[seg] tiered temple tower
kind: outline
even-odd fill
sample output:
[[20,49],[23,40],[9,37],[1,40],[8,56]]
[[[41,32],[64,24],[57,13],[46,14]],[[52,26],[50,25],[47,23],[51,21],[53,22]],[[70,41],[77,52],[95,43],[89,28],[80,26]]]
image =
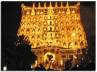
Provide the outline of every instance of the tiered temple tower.
[[[72,58],[73,59],[73,63],[75,64],[79,61],[76,61],[76,59],[78,60],[79,55],[82,55],[82,49],[86,48],[87,47],[87,43],[86,36],[85,32],[83,28],[80,16],[80,3],[74,4],[73,6],[69,6],[69,5],[68,1],[65,7],[63,4],[63,2],[62,1],[60,7],[59,7],[57,2],[54,3],[55,6],[52,6],[52,2],[50,2],[48,8],[47,5],[48,2],[45,2],[43,8],[39,2],[38,6],[37,8],[34,2],[32,7],[28,6],[26,6],[23,4],[21,5],[22,11],[22,15],[19,29],[17,35],[20,36],[24,35],[24,40],[28,42],[29,45],[31,45],[32,49],[38,57],[37,62],[37,64],[42,63],[45,65],[46,65],[46,61],[51,62],[52,66],[53,69],[53,65],[57,66],[56,69],[63,65],[64,68],[64,64],[66,61],[67,60]],[[49,61],[48,60],[48,55],[51,55],[52,57],[53,58]]]

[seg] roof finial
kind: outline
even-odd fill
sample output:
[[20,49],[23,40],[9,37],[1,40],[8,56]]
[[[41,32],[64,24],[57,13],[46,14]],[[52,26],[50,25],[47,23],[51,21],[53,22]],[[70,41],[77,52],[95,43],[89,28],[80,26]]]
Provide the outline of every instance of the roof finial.
[[52,7],[51,1],[50,3],[50,7]]
[[57,7],[57,2],[55,2],[55,7]]
[[35,3],[33,3],[33,9],[35,7]]
[[24,4],[22,2],[21,7],[24,7]]
[[80,2],[76,2],[78,3],[75,5],[80,6]]
[[63,2],[61,0],[61,7],[63,7]]
[[39,1],[38,7],[42,7],[41,6]]
[[67,1],[66,6],[67,7],[69,7],[69,3]]
[[46,7],[46,1],[44,4],[44,7]]
[[67,9],[66,14],[70,14],[70,12],[69,3],[67,1],[66,5]]

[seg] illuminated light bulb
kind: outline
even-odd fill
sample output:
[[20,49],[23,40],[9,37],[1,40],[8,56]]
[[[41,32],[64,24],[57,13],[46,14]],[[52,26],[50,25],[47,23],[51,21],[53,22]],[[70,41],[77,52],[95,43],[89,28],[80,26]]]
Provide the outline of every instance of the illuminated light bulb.
[[54,63],[54,59],[51,59],[51,62]]
[[64,11],[61,13],[66,13]]
[[77,58],[74,54],[73,58],[74,56],[74,59],[78,59]]
[[72,12],[73,13],[75,13],[74,9]]
[[39,12],[36,13],[39,14]]
[[39,13],[42,14],[43,14],[43,12]]
[[31,14],[32,15],[33,15],[32,11]]
[[76,14],[75,16],[75,20],[80,20],[80,19]]
[[[81,46],[77,44],[76,46],[73,40],[72,42],[72,38],[74,38],[77,43],[78,43],[82,42],[77,40],[80,39],[81,41],[81,39],[85,40],[86,44],[85,42],[82,46],[86,48],[87,46],[87,41],[85,37],[83,36],[86,36],[84,30],[83,32],[83,27],[81,26],[80,13],[81,12],[76,13],[76,9],[74,8],[71,12],[71,5],[70,7],[67,1],[67,5],[65,7],[66,11],[65,9],[64,11],[64,7],[61,7],[63,10],[61,11],[57,4],[57,3],[56,1],[54,9],[55,8],[56,8],[58,12],[54,12],[54,13],[52,12],[53,8],[53,6],[46,7],[46,3],[44,3],[44,7],[43,10],[41,10],[41,12],[37,10],[35,11],[33,10],[37,9],[37,6],[36,8],[34,2],[32,7],[27,7],[25,6],[25,8],[23,7],[21,8],[25,9],[25,11],[23,9],[22,12],[25,12],[26,11],[27,14],[29,14],[29,15],[21,15],[25,18],[22,18],[22,21],[20,22],[20,26],[18,30],[18,34],[16,35],[20,36],[23,35],[29,39],[26,41],[31,42],[27,44],[31,44],[32,49],[33,48],[36,48],[37,46],[39,47],[39,45],[37,45],[37,43],[41,43],[40,45],[42,46],[46,45],[45,46],[51,45],[49,46],[56,46],[65,48],[69,46],[67,46],[68,44],[68,42],[74,43],[70,45],[70,48],[73,49],[81,48]],[[53,31],[56,31],[56,34],[58,34],[60,33],[59,37],[58,35],[59,41],[58,43],[56,39],[57,37],[55,34],[55,33],[52,32],[52,34],[54,34],[55,35],[52,40],[51,37],[53,37],[49,35],[49,34],[52,30],[52,29],[48,31],[47,30],[48,29],[49,29],[51,25],[52,28],[52,24],[50,24],[50,21],[52,21],[54,25],[55,22],[55,25],[53,26]],[[43,29],[44,25],[47,29],[46,29],[45,33],[48,35],[44,36],[46,37],[46,40],[40,37],[41,38],[37,41],[32,41],[35,40],[35,36],[36,38],[37,36],[38,35],[43,36],[44,32],[45,29]],[[81,34],[78,32],[74,32],[80,27],[79,31],[84,35],[80,38],[81,37],[77,38],[74,36]],[[56,14],[63,14],[66,13],[66,15],[63,15],[61,20],[60,18],[60,15],[56,16]],[[70,35],[63,33],[63,30],[66,30],[66,33],[71,33],[71,35],[69,34]],[[76,28],[72,31],[70,30],[72,29],[71,25],[75,25],[72,27]],[[46,15],[47,13],[47,17],[43,11],[45,11],[45,8],[47,12]],[[27,33],[26,29],[29,28],[29,32],[27,35],[26,31]],[[63,23],[64,27],[61,28],[60,25],[62,26],[61,23]],[[62,37],[61,39],[61,35],[67,36],[63,38]],[[63,42],[67,43],[66,44],[64,47]],[[39,6],[38,9],[42,9]],[[31,10],[31,14],[30,14],[30,10],[29,12],[30,9]],[[78,19],[80,21],[75,21]],[[39,13],[40,15],[40,16],[38,15]],[[40,30],[37,29],[40,28]],[[28,9],[26,8],[29,8],[29,10]],[[45,20],[45,25],[44,23]],[[75,7],[74,5],[73,7]],[[54,20],[53,18],[54,16]],[[72,20],[72,24],[71,22]],[[32,37],[33,35],[34,37]],[[78,9],[79,11],[79,8]],[[73,14],[70,14],[71,13]],[[67,15],[68,14],[70,15]],[[49,20],[50,19],[52,20]],[[76,26],[77,25],[79,26]]]
[[5,72],[7,70],[7,66],[4,66],[3,69]]
[[62,60],[60,61],[61,65],[63,65],[63,61]]
[[27,15],[31,13],[27,12],[26,12]]
[[71,11],[67,10],[66,14],[70,14],[70,12]]
[[77,66],[78,67],[79,67],[78,63]]
[[31,64],[31,69],[33,69],[33,66]]
[[73,44],[74,43],[69,44],[72,46]]
[[45,31],[48,29],[44,28],[44,32]]
[[72,32],[72,36],[75,36],[77,34],[73,33]]

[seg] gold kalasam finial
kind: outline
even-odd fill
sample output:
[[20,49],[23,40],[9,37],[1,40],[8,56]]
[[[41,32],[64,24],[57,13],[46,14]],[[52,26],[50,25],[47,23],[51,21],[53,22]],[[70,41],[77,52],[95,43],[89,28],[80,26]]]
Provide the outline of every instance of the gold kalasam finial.
[[75,5],[80,6],[80,2],[76,2],[78,3]]
[[63,7],[63,2],[61,0],[61,7]]
[[67,9],[69,7],[69,3],[67,1],[66,5]]
[[33,9],[35,7],[35,3],[33,3]]
[[41,7],[41,5],[39,1],[38,7]]
[[32,8],[31,15],[35,15],[34,8],[33,6]]
[[52,3],[50,1],[50,7],[52,7]]
[[44,7],[46,7],[46,1],[44,4]]
[[57,7],[58,6],[56,1],[55,3],[55,7]]
[[70,12],[69,3],[67,1],[66,6],[67,9],[66,14],[70,14]]
[[24,4],[22,2],[21,7],[24,7]]

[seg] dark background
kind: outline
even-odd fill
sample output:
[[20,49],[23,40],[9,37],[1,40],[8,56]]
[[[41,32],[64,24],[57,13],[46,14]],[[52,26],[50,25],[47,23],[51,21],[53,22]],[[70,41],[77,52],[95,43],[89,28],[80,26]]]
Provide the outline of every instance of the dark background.
[[[25,3],[23,4],[31,6],[32,4],[32,2],[8,2],[8,1],[6,2],[2,1],[1,4],[1,64],[2,66],[6,65],[9,60],[11,61],[12,65],[14,65],[18,61],[16,57],[18,56],[16,55],[19,55],[15,48],[13,46],[14,43],[17,39],[17,31],[19,27],[21,16],[21,3]],[[89,55],[91,60],[95,63],[95,50],[96,52],[95,48],[96,50],[95,45],[95,27],[96,29],[95,24],[95,2],[80,2],[80,8],[81,18],[83,25],[84,28],[87,36],[88,44],[88,55]],[[74,4],[75,2],[72,3],[71,1],[70,4]],[[38,3],[39,2],[36,2],[36,7]],[[57,5],[60,5],[60,1],[59,4]],[[49,5],[49,4],[50,3],[46,4]],[[64,3],[66,3],[65,1]]]

